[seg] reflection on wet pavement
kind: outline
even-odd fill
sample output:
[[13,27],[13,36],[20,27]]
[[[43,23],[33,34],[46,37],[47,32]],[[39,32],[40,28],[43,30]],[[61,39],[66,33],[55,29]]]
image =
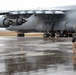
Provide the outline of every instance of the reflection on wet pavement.
[[12,37],[0,37],[0,75],[37,75],[35,74],[40,75],[75,75],[76,71],[76,55],[73,55],[73,53],[71,49],[72,48],[71,44],[72,46],[71,38],[56,38],[44,39],[41,37],[26,37],[22,38]]

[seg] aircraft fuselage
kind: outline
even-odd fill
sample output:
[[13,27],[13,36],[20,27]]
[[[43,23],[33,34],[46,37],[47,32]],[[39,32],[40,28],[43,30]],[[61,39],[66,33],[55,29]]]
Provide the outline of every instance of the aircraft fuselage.
[[44,14],[42,15],[38,14],[40,15],[34,15],[36,14],[31,15],[27,20],[27,22],[26,22],[20,26],[11,26],[6,29],[11,30],[23,32],[25,33],[26,32],[39,32],[54,31],[58,31],[58,30],[62,31],[66,29],[68,32],[75,32],[76,20],[76,10],[68,10],[63,12],[65,13],[63,14],[53,14],[49,15],[51,14],[45,15]]

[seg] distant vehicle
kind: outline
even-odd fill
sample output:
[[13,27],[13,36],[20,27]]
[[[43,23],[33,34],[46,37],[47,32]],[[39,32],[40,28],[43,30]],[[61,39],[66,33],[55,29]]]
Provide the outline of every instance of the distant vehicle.
[[44,37],[54,37],[58,35],[58,36],[65,37],[72,36],[73,32],[74,34],[76,30],[76,6],[65,6],[63,7],[51,8],[48,10],[27,10],[11,11],[6,11],[0,12],[1,17],[0,18],[0,27],[3,27],[7,29],[8,30],[15,31],[19,34],[16,36],[20,37],[24,37],[24,33],[31,32],[44,32]]

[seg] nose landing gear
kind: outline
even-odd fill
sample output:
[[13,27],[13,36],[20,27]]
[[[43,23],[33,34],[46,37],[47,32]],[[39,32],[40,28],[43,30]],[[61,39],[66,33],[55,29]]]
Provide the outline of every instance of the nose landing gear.
[[26,35],[24,33],[20,32],[17,34],[17,37],[24,37]]

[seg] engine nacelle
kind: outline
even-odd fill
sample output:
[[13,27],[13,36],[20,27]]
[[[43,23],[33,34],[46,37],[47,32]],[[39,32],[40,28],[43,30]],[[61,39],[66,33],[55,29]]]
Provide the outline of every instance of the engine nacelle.
[[21,25],[26,22],[26,20],[22,18],[18,17],[16,20],[16,23],[17,25]]
[[3,17],[0,17],[0,27],[9,27],[10,26],[12,21],[7,18]]

